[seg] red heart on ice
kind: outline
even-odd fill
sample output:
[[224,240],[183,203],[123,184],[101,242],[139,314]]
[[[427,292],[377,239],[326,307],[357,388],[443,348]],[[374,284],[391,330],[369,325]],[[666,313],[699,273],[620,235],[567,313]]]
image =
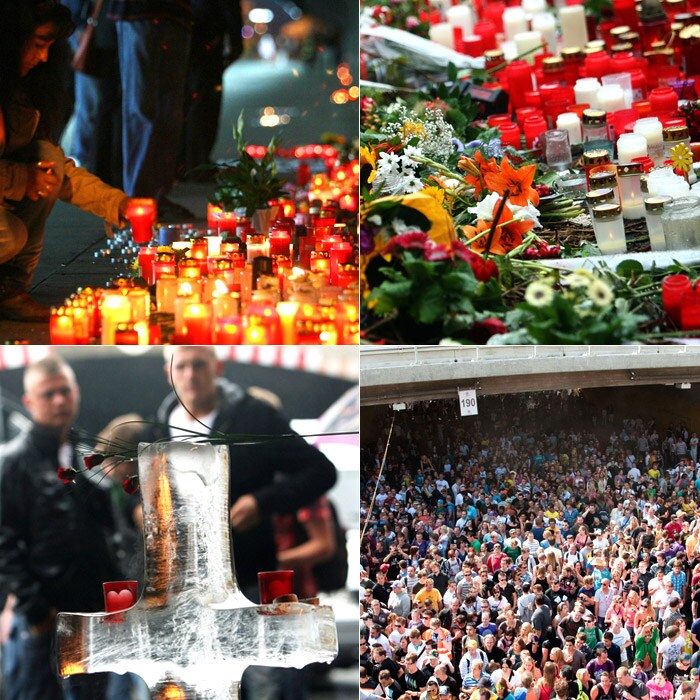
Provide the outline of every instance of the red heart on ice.
[[120,591],[108,591],[106,599],[108,611],[113,612],[124,610],[132,606],[134,601],[134,597],[131,591],[127,589],[124,589]]

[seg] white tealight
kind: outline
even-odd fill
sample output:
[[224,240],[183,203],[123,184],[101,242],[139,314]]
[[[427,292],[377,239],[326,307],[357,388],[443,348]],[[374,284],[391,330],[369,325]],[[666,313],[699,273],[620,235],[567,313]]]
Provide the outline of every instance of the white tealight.
[[623,89],[618,85],[604,85],[598,90],[597,101],[600,109],[606,112],[610,113],[625,109],[625,97]]
[[595,109],[599,108],[597,96],[601,86],[600,82],[595,78],[582,78],[577,80],[574,86],[574,91],[576,104],[588,104],[590,108]]
[[566,112],[558,115],[555,128],[568,131],[569,135],[569,140],[571,145],[582,143],[582,132],[581,121],[577,114],[572,112]]
[[582,48],[588,43],[588,37],[584,7],[581,5],[567,6],[559,8],[559,20],[561,28],[562,38],[562,48],[578,47]]
[[549,13],[545,12],[532,16],[531,25],[532,30],[540,33],[543,39],[547,44],[547,48],[550,53],[556,54],[557,45],[556,28],[556,22],[554,16]]
[[507,7],[502,13],[504,32],[506,40],[514,40],[516,34],[528,31],[528,23],[525,11],[520,7]]
[[[534,64],[534,55],[538,53],[542,53],[542,35],[537,31],[528,31],[526,32],[521,32],[515,35],[514,39],[517,49],[518,55],[528,54],[522,57],[526,62]],[[535,51],[538,47],[540,47],[540,51]]]

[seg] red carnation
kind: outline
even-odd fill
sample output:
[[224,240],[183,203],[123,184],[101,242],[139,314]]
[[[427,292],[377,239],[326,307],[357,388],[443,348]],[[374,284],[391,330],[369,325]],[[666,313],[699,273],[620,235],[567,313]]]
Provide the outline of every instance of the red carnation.
[[471,250],[461,241],[454,241],[452,245],[454,254],[456,258],[468,263],[472,268],[473,273],[477,280],[484,282],[488,282],[493,277],[497,277],[499,272],[497,265],[492,259],[486,260],[476,253]]
[[65,484],[72,483],[79,472],[71,467],[60,467],[57,471],[58,478]]
[[125,492],[129,495],[133,495],[138,491],[139,487],[139,479],[138,475],[133,475],[123,480],[122,486]]
[[105,460],[105,455],[100,453],[92,453],[94,454],[86,455],[83,459],[86,469],[90,470],[94,467],[99,465]]

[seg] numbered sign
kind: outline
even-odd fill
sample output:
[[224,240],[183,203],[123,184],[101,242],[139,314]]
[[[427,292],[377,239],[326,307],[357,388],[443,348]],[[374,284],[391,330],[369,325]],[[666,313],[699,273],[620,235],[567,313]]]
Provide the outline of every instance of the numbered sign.
[[462,416],[477,415],[478,413],[476,394],[476,390],[459,390],[458,393],[459,396],[460,410]]

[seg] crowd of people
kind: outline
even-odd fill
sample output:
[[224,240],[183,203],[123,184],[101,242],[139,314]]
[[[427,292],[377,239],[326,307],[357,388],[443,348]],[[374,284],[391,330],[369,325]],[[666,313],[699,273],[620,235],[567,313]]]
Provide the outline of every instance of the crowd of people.
[[653,419],[617,415],[561,393],[519,396],[488,404],[488,418],[460,418],[457,402],[438,401],[418,403],[401,412],[387,412],[380,437],[363,451],[361,506],[363,537],[361,548],[360,697],[409,700],[700,700],[700,517],[695,500],[700,481],[697,434],[684,424],[657,426]]

